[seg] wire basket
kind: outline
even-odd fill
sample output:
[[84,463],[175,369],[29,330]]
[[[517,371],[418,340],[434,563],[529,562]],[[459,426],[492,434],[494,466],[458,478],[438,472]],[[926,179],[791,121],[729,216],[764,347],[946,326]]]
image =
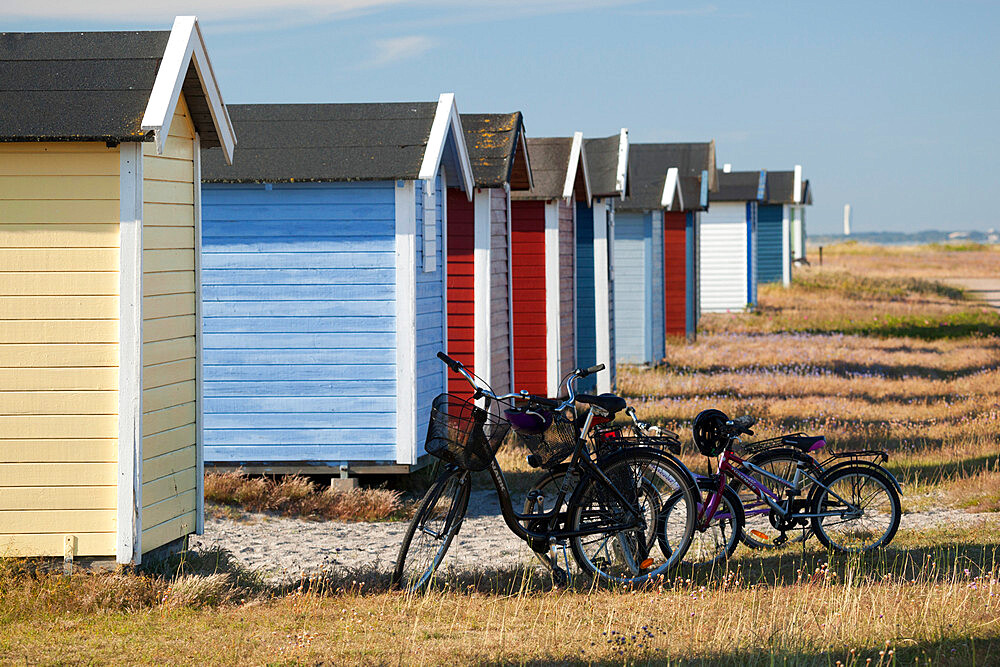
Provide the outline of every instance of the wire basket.
[[515,437],[520,444],[530,450],[535,458],[535,464],[539,467],[548,468],[558,464],[569,456],[576,448],[577,431],[573,423],[558,416],[549,427],[541,434],[534,434],[515,430]]
[[425,446],[425,450],[430,454],[446,462],[470,471],[484,471],[493,460],[496,453],[510,429],[510,423],[501,417],[477,406],[472,400],[449,394],[440,394],[433,401]]
[[680,441],[677,435],[669,431],[664,431],[657,435],[648,435],[631,424],[610,424],[598,427],[592,431],[595,453],[600,457],[622,448],[634,446],[643,446],[666,450],[676,454],[680,452]]
[[746,453],[755,454],[770,449],[782,447],[789,445],[786,439],[807,435],[804,433],[792,433],[753,442],[747,442],[741,444],[743,449]]

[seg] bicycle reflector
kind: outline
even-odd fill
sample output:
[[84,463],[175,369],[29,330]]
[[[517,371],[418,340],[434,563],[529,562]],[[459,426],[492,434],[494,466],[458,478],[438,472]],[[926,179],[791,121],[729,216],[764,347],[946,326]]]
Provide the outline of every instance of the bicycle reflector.
[[726,414],[716,409],[709,409],[701,412],[696,416],[693,426],[693,439],[700,452],[707,457],[714,457],[721,453],[728,443],[724,432],[724,428],[728,419]]

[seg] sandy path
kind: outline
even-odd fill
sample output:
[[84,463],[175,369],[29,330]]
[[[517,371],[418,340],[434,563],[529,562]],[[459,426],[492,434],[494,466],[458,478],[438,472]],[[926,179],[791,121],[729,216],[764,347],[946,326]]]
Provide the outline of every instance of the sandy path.
[[[192,538],[192,548],[227,548],[243,565],[264,571],[273,579],[280,580],[336,568],[374,567],[381,570],[391,569],[407,524],[402,522],[369,523],[321,522],[253,514],[242,520],[206,518],[205,535]],[[467,517],[446,558],[444,565],[457,568],[507,567],[536,562],[527,546],[508,530],[499,514],[495,491],[473,491]],[[944,525],[969,525],[983,520],[1000,523],[1000,516],[993,514],[972,514],[958,510],[940,508],[902,515],[901,529],[922,530]]]
[[946,283],[965,288],[972,297],[980,299],[984,301],[989,305],[1000,310],[1000,279],[978,278],[950,278],[943,281]]

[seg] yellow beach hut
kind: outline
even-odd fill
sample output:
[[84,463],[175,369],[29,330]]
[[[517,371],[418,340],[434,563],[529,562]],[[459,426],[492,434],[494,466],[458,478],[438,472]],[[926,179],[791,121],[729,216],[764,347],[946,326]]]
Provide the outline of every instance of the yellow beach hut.
[[199,303],[200,146],[221,146],[229,161],[236,141],[195,17],[177,17],[170,31],[44,33],[0,33],[0,556],[91,557],[135,564],[179,545],[203,526]]

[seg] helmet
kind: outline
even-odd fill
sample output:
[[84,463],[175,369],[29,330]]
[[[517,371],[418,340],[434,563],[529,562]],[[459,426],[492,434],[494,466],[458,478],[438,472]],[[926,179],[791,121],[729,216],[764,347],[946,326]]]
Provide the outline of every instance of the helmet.
[[696,417],[692,428],[694,442],[703,456],[714,457],[721,453],[728,443],[728,439],[724,432],[724,428],[728,419],[726,414],[716,409],[710,409],[700,412]]
[[551,412],[545,411],[538,411],[524,406],[511,408],[504,411],[505,416],[515,431],[535,435],[539,435],[545,432],[551,424],[553,420],[553,416]]

